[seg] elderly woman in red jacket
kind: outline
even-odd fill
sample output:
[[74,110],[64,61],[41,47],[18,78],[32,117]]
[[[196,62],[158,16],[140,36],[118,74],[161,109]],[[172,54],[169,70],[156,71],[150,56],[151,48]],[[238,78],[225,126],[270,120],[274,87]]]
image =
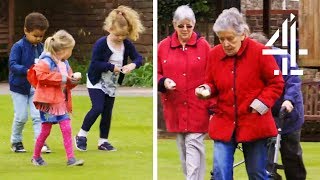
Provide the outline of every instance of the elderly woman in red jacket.
[[[275,136],[277,132],[273,117],[270,109],[281,94],[284,86],[284,81],[282,76],[274,75],[274,71],[279,69],[272,55],[262,55],[262,50],[266,47],[246,37],[249,28],[242,16],[236,8],[232,8],[223,11],[219,16],[214,24],[213,28],[221,43],[213,48],[209,53],[208,66],[206,73],[206,84],[199,86],[196,90],[196,95],[201,98],[216,97],[217,101],[215,112],[209,123],[209,135],[214,141],[214,175],[215,179],[224,180],[232,180],[233,176],[233,156],[238,143],[242,143],[247,172],[249,179],[267,179],[266,167],[267,149],[267,138]],[[203,91],[208,91],[208,93],[203,93]]]
[[207,57],[210,47],[207,41],[193,31],[196,22],[194,13],[189,6],[184,5],[177,8],[174,14],[173,21],[173,25],[175,32],[160,42],[158,48],[158,88],[161,93],[161,98],[167,130],[169,132],[177,133],[177,143],[180,154],[181,162],[186,179],[203,180],[205,172],[205,151],[203,140],[208,129],[209,117],[208,109],[209,101],[199,100],[194,93],[194,89],[205,82],[205,70],[207,62]]

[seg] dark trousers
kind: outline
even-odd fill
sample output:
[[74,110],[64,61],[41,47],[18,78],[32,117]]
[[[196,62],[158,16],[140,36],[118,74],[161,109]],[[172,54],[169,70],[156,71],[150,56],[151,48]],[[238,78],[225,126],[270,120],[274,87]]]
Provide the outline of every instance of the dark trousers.
[[101,115],[100,126],[100,138],[108,138],[111,123],[112,111],[114,103],[115,98],[108,95],[103,92],[102,90],[98,89],[92,89],[88,88],[88,90],[92,105],[92,107],[85,117],[81,128],[86,131],[89,131],[91,127],[95,122],[99,115]]
[[[300,143],[300,141],[301,129],[284,135],[281,135],[280,147],[280,151],[285,174],[287,180],[305,180],[306,178],[306,170],[303,162],[302,153],[302,149]],[[267,166],[268,171],[271,171],[271,166],[273,162],[274,152],[274,143],[270,143],[268,157],[269,161],[268,168]]]

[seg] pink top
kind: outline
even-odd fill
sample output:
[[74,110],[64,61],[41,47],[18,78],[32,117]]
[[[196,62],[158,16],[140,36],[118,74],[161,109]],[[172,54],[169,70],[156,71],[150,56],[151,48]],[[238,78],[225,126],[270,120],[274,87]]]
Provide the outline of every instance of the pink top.
[[[67,108],[67,101],[64,101],[59,103],[53,104],[49,104],[48,106],[44,105],[40,106],[39,109],[41,111],[46,112],[53,115],[63,115],[67,113],[68,113]],[[64,76],[68,76],[67,68],[65,63],[60,61],[57,65],[60,73]],[[66,86],[66,82],[62,82],[61,87],[61,89],[64,93],[64,98],[66,98],[66,94],[65,92]]]

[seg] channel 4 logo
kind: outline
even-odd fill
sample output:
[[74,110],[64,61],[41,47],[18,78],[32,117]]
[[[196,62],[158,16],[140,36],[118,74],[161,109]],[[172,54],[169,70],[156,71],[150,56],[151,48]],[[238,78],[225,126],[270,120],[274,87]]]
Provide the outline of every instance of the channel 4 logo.
[[[296,67],[296,53],[297,49],[296,44],[297,37],[296,36],[296,22],[294,19],[295,16],[291,13],[290,16],[290,22],[293,22],[290,28],[290,48],[289,50],[291,58],[290,59],[290,67]],[[286,19],[282,24],[282,47],[288,47],[288,19]],[[263,49],[262,55],[287,55],[288,53],[288,49]],[[284,56],[283,58],[282,56],[282,65],[281,69],[282,75],[288,75],[288,58]],[[267,46],[271,47],[279,37],[279,28],[270,39],[265,46]],[[303,75],[303,70],[290,70],[290,74],[293,75]],[[308,50],[306,49],[299,49],[298,52],[299,55],[306,55],[308,54]],[[280,74],[279,70],[274,70],[274,75],[278,75]]]

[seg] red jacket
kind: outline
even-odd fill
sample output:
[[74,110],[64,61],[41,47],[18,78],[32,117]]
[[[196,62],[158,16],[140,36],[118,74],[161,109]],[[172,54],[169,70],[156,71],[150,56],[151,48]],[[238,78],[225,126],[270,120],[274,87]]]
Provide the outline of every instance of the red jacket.
[[[199,100],[195,95],[195,88],[205,82],[205,70],[207,61],[207,57],[210,47],[208,43],[204,38],[200,37],[194,32],[183,50],[176,33],[173,34],[160,42],[158,48],[158,85],[161,92],[162,90],[161,98],[166,125],[168,132],[199,132],[204,133],[208,131],[209,116],[208,109],[209,101]],[[172,91],[166,90],[163,86],[164,78],[169,78],[176,82],[176,90]]]
[[[50,70],[50,66],[46,63],[44,61],[40,60],[33,68],[34,72],[35,70],[37,75],[37,80],[33,79],[32,78],[30,84],[36,85],[36,90],[35,92],[33,101],[36,107],[38,108],[43,104],[51,104],[60,103],[66,100],[67,100],[67,108],[68,112],[72,112],[72,102],[71,89],[72,89],[78,84],[73,84],[69,81],[66,82],[66,95],[67,95],[66,99],[61,89],[62,85],[62,76],[60,72],[55,67],[55,70]],[[68,65],[69,66],[68,74],[70,77],[73,73],[71,67]]]
[[[262,44],[257,43],[247,37],[242,43],[241,47],[235,56],[227,56],[223,50],[221,45],[215,46],[209,53],[208,67],[206,73],[206,82],[211,88],[212,96],[217,96],[217,106],[215,110],[215,114],[210,121],[209,130],[209,135],[213,140],[230,141],[234,132],[237,142],[248,142],[277,135],[277,132],[273,117],[272,118],[271,108],[275,102],[281,95],[284,85],[284,81],[281,75],[274,75],[274,71],[279,69],[272,55],[262,55],[262,49],[265,48]],[[263,115],[256,113],[251,113],[250,105],[254,99],[258,99],[269,108],[268,112]]]

